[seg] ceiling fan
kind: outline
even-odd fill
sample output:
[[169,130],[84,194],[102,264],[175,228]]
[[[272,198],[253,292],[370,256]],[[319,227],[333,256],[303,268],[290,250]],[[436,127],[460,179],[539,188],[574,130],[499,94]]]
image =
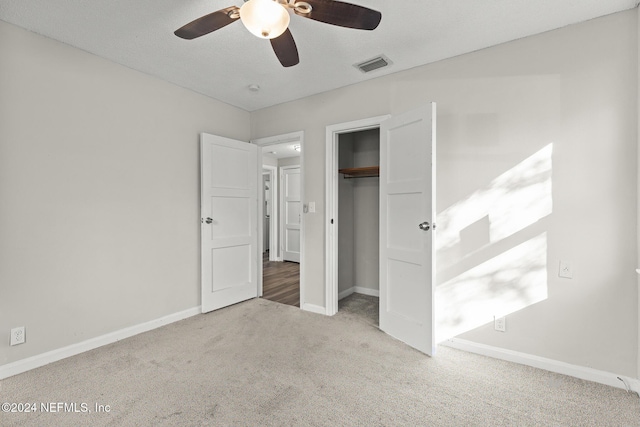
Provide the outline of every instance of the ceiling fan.
[[374,30],[381,21],[381,13],[365,7],[334,0],[310,0],[306,1],[286,0],[246,0],[241,7],[231,6],[201,17],[185,25],[174,32],[176,36],[190,40],[217,30],[240,19],[248,30],[258,37],[270,40],[273,49],[281,64],[285,67],[290,67],[299,63],[298,51],[292,35],[288,27],[290,19],[288,9],[292,10],[296,15],[321,22],[343,27],[365,30]]

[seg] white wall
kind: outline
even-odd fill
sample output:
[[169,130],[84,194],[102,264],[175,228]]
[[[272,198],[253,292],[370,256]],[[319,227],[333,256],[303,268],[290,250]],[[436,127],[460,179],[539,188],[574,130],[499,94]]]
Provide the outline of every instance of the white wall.
[[[355,259],[355,286],[379,291],[379,177],[367,177],[352,180],[354,184],[354,244],[356,248]],[[376,166],[380,164],[379,133],[378,128],[354,133],[354,167]]]
[[[638,156],[636,164],[640,166],[640,7],[636,8],[637,14],[637,29],[638,27],[637,36],[637,52],[638,62],[637,66],[638,76],[638,83],[637,87],[638,95],[636,107],[637,117],[637,146]],[[638,173],[638,203],[636,211],[637,213],[637,239],[638,243],[637,252],[637,260],[636,265],[640,267],[640,167]],[[638,293],[638,302],[639,312],[636,313],[638,322],[638,332],[637,369],[637,378],[640,378],[640,290]],[[638,286],[640,286],[640,275],[638,275],[637,282]]]
[[[9,363],[200,305],[199,262],[199,132],[206,132],[249,141],[249,117],[248,113],[0,21],[0,314],[0,365]],[[17,326],[27,326],[27,344],[8,347],[8,330]]]
[[278,159],[272,157],[268,157],[263,155],[262,160],[263,158],[263,165],[278,167]]
[[[637,253],[637,155],[638,17],[635,9],[354,85],[255,112],[251,114],[252,138],[305,130],[305,201],[316,201],[319,213],[306,216],[306,302],[324,306],[324,159],[326,126],[375,116],[401,113],[429,101],[438,102],[437,205],[438,215],[437,328],[472,341],[629,376],[637,374],[638,324]],[[507,333],[493,331],[491,319],[501,309],[507,316]],[[558,278],[559,260],[572,262],[573,279]]]
[[[357,180],[349,179],[344,179],[339,173],[338,184],[338,294],[347,291],[355,286],[355,255],[356,257],[354,234],[354,182]],[[354,133],[346,133],[338,136],[338,169],[349,168],[354,167],[354,148],[353,144],[354,138]]]
[[294,157],[284,158],[278,159],[277,163],[278,167],[291,166],[296,166],[300,165],[300,158],[301,157],[298,156]]

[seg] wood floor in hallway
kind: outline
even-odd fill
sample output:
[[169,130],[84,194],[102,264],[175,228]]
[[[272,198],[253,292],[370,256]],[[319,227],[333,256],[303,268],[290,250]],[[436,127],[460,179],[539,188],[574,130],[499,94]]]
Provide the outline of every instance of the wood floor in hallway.
[[272,301],[299,307],[300,299],[300,267],[299,263],[285,261],[281,262],[269,261],[268,256],[268,252],[263,252],[263,298]]

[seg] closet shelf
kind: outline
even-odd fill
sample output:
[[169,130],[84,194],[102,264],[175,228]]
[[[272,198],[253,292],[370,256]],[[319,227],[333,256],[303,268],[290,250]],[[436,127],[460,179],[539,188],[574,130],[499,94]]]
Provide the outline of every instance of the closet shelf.
[[375,177],[379,176],[379,166],[371,166],[367,167],[363,167],[349,168],[339,169],[339,173],[343,174],[345,178],[349,179],[350,178]]

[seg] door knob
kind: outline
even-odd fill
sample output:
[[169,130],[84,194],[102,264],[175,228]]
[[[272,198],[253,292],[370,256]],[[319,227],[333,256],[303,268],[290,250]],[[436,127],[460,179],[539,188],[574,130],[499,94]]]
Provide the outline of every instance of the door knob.
[[428,231],[430,229],[430,225],[429,222],[426,221],[420,224],[419,223],[419,228],[424,231]]
[[207,217],[205,221],[207,224],[211,224],[213,221],[213,219],[209,217]]

